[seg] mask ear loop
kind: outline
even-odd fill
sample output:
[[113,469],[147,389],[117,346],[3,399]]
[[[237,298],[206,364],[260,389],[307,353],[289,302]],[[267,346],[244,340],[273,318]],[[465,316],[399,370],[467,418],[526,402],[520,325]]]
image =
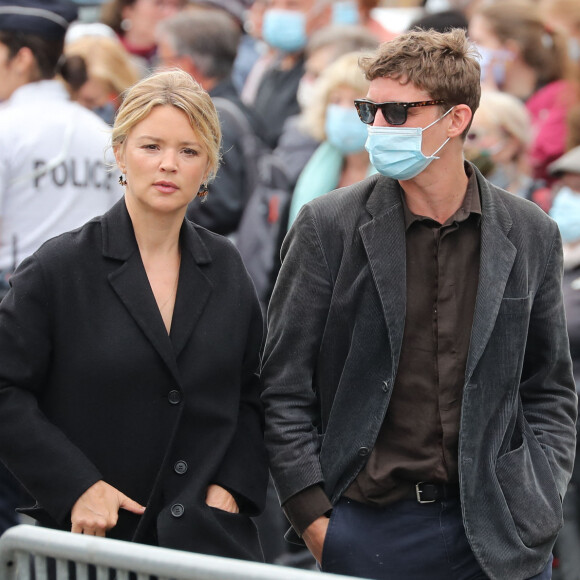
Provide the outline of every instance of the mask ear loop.
[[[453,106],[439,118],[437,119],[426,127],[421,130],[424,131],[432,126],[437,123],[450,113],[453,110],[455,106]],[[450,139],[451,138],[447,138],[439,148],[429,156],[427,157],[434,159],[438,159],[440,158],[436,156],[438,152],[442,150],[443,147],[447,144]]]

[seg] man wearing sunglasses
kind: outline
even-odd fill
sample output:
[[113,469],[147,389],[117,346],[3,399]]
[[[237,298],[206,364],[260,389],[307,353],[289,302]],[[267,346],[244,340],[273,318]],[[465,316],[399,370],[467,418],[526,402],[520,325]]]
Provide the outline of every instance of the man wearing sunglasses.
[[321,197],[303,208],[282,246],[282,267],[270,304],[263,370],[266,435],[272,471],[285,513],[324,571],[386,580],[518,580],[551,578],[551,550],[562,521],[562,503],[573,464],[577,407],[561,294],[561,239],[556,225],[536,206],[491,185],[463,156],[463,142],[480,99],[480,70],[477,58],[461,29],[445,33],[411,31],[382,46],[361,64],[371,84],[366,98],[355,102],[361,121],[369,126],[366,147],[379,174]]

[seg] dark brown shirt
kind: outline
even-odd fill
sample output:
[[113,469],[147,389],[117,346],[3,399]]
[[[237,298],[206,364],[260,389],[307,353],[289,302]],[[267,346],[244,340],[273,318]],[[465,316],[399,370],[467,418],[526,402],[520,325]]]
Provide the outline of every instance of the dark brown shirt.
[[413,495],[415,483],[422,481],[458,484],[458,438],[464,378],[476,297],[479,270],[481,206],[476,178],[471,174],[462,207],[442,225],[432,219],[412,214],[403,199],[406,230],[406,310],[405,327],[397,375],[387,413],[368,462],[344,495],[353,499],[370,504],[381,505]]
[[[415,215],[408,209],[402,192],[406,231],[406,309],[405,328],[397,374],[388,410],[369,460],[343,495],[364,503],[381,506],[412,495],[415,483],[420,481],[458,483],[458,438],[464,377],[477,291],[479,268],[481,206],[476,178],[467,165],[469,180],[462,207],[442,225],[432,219]],[[286,514],[299,535],[315,519],[326,512],[331,506],[321,487],[313,486],[291,498],[284,505]]]

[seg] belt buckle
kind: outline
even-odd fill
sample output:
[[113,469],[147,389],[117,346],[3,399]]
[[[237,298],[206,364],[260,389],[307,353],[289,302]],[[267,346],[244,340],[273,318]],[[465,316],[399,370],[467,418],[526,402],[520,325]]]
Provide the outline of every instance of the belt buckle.
[[421,504],[426,504],[433,503],[436,501],[435,499],[431,500],[423,500],[420,495],[424,492],[420,488],[421,485],[426,482],[422,481],[420,482],[419,482],[415,485],[416,495],[417,502]]

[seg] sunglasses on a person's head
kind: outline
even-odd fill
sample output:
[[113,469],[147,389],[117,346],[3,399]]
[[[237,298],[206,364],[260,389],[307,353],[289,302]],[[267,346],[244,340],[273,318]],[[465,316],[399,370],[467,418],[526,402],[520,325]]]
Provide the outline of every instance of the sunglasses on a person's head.
[[377,103],[364,99],[356,99],[354,103],[360,119],[364,123],[369,125],[373,123],[378,109],[380,109],[386,121],[391,125],[403,125],[407,120],[408,109],[410,108],[430,106],[444,104],[444,100],[433,100],[417,102],[387,102]]

